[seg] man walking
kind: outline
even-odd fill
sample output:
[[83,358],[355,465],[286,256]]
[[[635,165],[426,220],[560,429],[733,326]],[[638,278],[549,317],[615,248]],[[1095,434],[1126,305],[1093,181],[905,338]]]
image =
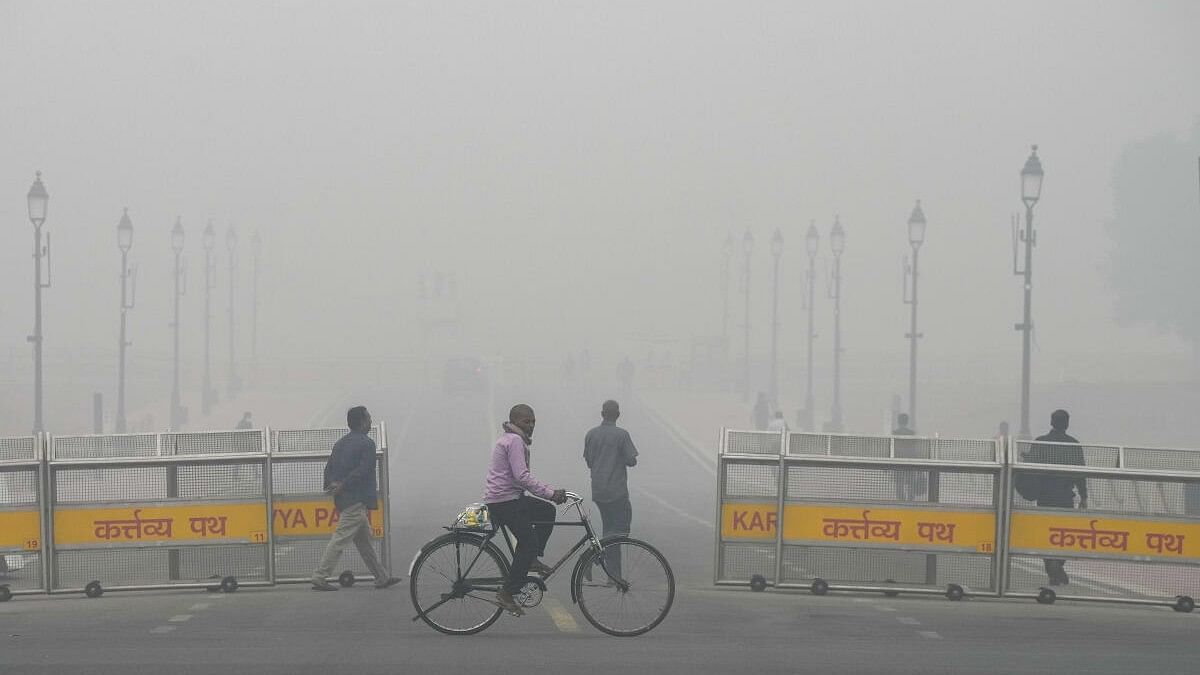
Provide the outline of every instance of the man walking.
[[[1051,431],[1035,440],[1064,445],[1035,444],[1025,456],[1026,462],[1035,463],[1084,466],[1085,459],[1078,440],[1066,433],[1069,426],[1069,412],[1059,409],[1051,414]],[[1079,510],[1087,509],[1087,481],[1082,475],[1046,473],[1041,475],[1037,481],[1036,498],[1037,506],[1042,507],[1075,509],[1075,492],[1079,497]],[[1065,559],[1048,558],[1043,561],[1050,585],[1069,585],[1069,578],[1065,571]]]
[[[923,471],[905,470],[896,469],[894,474],[897,500],[904,501],[915,501],[919,495],[927,490],[928,486],[927,474]],[[916,444],[913,440],[896,438],[894,442],[894,457],[899,458],[918,458],[920,453]],[[910,420],[909,415],[902,413],[897,416],[897,427],[892,430],[892,435],[897,437],[904,436],[914,436],[915,432],[909,426]]]
[[357,406],[347,410],[347,423],[350,431],[335,443],[324,470],[323,482],[325,491],[333,495],[335,505],[340,514],[337,526],[312,577],[313,591],[337,591],[339,587],[326,581],[347,544],[352,540],[362,559],[374,576],[376,589],[387,588],[399,582],[400,578],[391,576],[383,567],[376,554],[371,538],[369,511],[377,508],[376,457],[376,443],[368,436],[373,420],[365,407]]
[[[584,460],[591,473],[591,496],[601,515],[603,537],[628,534],[631,526],[632,512],[627,483],[627,469],[636,465],[638,453],[628,432],[616,426],[616,422],[620,415],[619,404],[613,400],[606,400],[601,407],[602,423],[586,433],[584,445]],[[613,577],[621,575],[621,562],[618,549],[605,560]]]

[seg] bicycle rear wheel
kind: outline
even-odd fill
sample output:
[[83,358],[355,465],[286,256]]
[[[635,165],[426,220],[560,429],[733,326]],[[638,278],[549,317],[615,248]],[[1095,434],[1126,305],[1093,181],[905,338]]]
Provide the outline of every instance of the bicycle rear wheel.
[[495,546],[476,535],[462,534],[450,534],[433,541],[425,547],[414,562],[410,580],[410,592],[413,604],[420,618],[437,631],[454,635],[468,635],[480,632],[495,622],[503,611],[494,601],[494,596],[502,587],[508,572],[508,564]]
[[675,588],[673,573],[665,557],[648,543],[627,537],[613,537],[604,540],[600,551],[590,550],[584,554],[573,579],[575,596],[585,618],[600,631],[610,635],[623,637],[640,635],[656,627],[666,616],[672,606]]

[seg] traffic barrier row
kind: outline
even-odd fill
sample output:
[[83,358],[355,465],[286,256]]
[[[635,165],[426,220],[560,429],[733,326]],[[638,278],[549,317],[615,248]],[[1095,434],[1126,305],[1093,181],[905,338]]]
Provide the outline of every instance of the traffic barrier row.
[[1030,597],[1049,604],[1058,598],[1162,604],[1190,612],[1200,591],[1200,451],[1015,441],[722,430],[718,467],[718,513],[714,567],[714,583],[811,589],[815,594],[841,590],[943,594],[955,601],[965,596]]
[[[234,591],[241,585],[263,586],[308,580],[339,516],[329,496],[323,492],[323,467],[333,445],[345,429],[261,430],[71,436],[41,435],[0,440],[0,601],[17,594],[83,592],[93,598],[108,590],[183,588]],[[372,530],[381,560],[387,562],[390,543],[385,519],[389,505],[386,429],[382,424],[370,432],[377,445],[376,468],[380,507],[370,513]],[[356,551],[344,552],[345,570],[338,578],[346,586],[369,574]]]

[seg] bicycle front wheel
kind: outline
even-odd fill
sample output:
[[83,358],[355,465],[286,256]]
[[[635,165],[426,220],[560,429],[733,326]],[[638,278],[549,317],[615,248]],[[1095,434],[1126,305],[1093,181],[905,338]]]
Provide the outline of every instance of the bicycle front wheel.
[[455,635],[468,635],[480,632],[495,622],[503,611],[494,601],[494,596],[502,587],[508,572],[507,562],[495,546],[476,535],[450,534],[428,543],[415,561],[410,580],[410,592],[413,604],[420,618],[433,628],[443,633]]
[[675,588],[673,573],[665,557],[648,543],[627,537],[611,537],[603,541],[600,551],[592,549],[585,553],[573,580],[576,599],[585,618],[597,629],[609,635],[624,637],[640,635],[654,628],[666,617],[672,606]]

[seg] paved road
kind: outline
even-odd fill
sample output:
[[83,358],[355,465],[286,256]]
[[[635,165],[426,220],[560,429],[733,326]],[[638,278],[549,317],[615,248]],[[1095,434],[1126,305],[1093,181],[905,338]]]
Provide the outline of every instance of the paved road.
[[[564,577],[552,580],[545,602],[521,619],[505,617],[483,634],[467,638],[441,636],[413,618],[406,586],[381,592],[363,584],[334,594],[316,594],[299,585],[215,595],[202,592],[111,593],[96,601],[70,597],[21,597],[0,605],[0,672],[137,673],[169,667],[171,673],[483,672],[514,668],[641,673],[814,672],[1139,672],[1194,671],[1200,614],[1182,615],[1160,608],[1061,603],[1046,608],[1030,602],[969,600],[953,604],[941,598],[839,594],[822,597],[773,591],[761,593],[711,586],[713,483],[712,470],[632,405],[621,421],[633,433],[643,457],[633,474],[636,535],[656,544],[672,562],[679,583],[675,606],[666,621],[647,636],[622,640],[595,631],[571,604]],[[455,397],[398,388],[359,392],[360,399],[391,424],[393,561],[401,574],[421,543],[437,535],[463,505],[480,498],[482,474],[499,417],[517,397],[535,405],[539,419],[532,466],[542,479],[586,492],[587,482],[580,456],[582,433],[597,420],[601,397],[549,388],[521,391],[502,388],[489,395]],[[550,558],[573,538],[565,529],[554,536]]]

